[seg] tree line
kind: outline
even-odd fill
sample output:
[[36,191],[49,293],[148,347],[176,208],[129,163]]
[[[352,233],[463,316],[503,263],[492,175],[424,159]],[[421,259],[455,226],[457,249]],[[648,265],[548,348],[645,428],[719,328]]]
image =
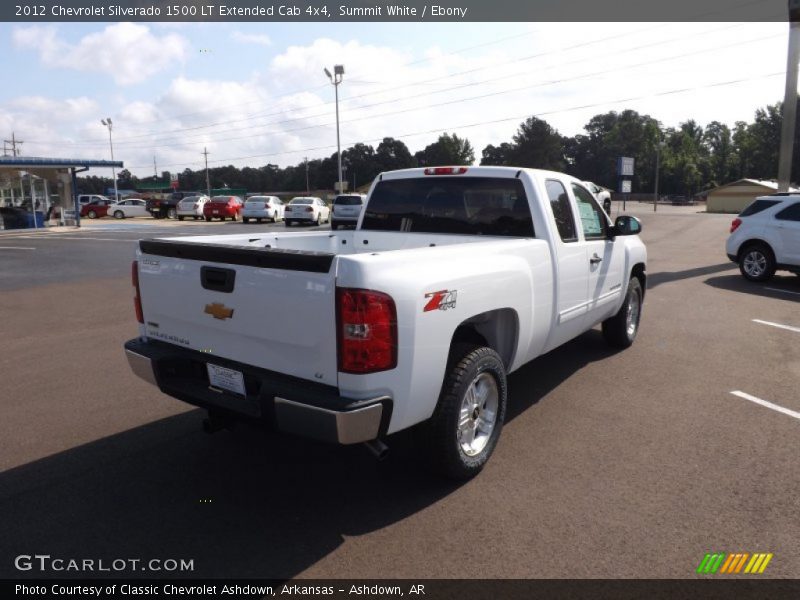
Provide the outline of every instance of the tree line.
[[[782,102],[756,110],[753,122],[738,121],[733,128],[714,120],[703,127],[691,118],[675,127],[663,128],[655,118],[632,110],[614,111],[596,115],[585,125],[584,132],[571,137],[562,135],[544,120],[532,116],[522,122],[510,141],[487,145],[481,152],[480,165],[504,165],[561,171],[612,189],[618,188],[616,163],[619,156],[634,157],[636,163],[632,186],[633,192],[653,192],[657,160],[659,164],[659,193],[689,196],[740,178],[775,179],[777,175],[782,116]],[[477,160],[470,140],[451,133],[444,133],[424,149],[412,154],[404,142],[387,136],[376,146],[360,143],[342,151],[343,175],[351,189],[366,186],[382,171],[423,166],[472,165]],[[300,191],[332,189],[338,178],[338,154],[281,168],[276,164],[239,168],[230,165],[208,169],[211,188],[244,188],[250,191]],[[187,169],[178,174],[181,190],[203,190],[206,186],[206,171]],[[126,169],[117,174],[119,189],[136,189],[138,184],[169,180],[169,173],[163,172],[161,178],[137,178]],[[79,189],[86,193],[99,193],[114,184],[110,178],[92,176],[79,178]],[[795,129],[795,150],[791,181],[800,180],[800,126]]]

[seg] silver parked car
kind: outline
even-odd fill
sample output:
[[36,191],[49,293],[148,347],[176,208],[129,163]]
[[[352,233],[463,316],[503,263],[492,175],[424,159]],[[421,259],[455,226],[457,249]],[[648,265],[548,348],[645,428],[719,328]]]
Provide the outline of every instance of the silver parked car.
[[191,217],[195,220],[204,218],[203,208],[209,197],[205,195],[199,195],[197,196],[187,196],[178,202],[176,208],[178,219],[182,221],[186,216]]
[[355,226],[360,216],[366,201],[366,195],[362,194],[340,194],[334,199],[331,221],[331,229],[335,230],[342,225],[351,225]]
[[282,201],[276,196],[250,196],[245,202],[241,212],[243,223],[248,223],[250,219],[255,219],[259,224],[264,219],[269,220],[274,223],[284,218],[284,206]]

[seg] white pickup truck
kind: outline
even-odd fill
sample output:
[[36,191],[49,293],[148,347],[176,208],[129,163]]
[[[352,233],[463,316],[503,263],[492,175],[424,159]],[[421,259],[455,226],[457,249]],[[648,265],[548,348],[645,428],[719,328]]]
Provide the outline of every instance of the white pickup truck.
[[637,234],[642,226],[634,217],[620,216],[613,224],[583,183],[562,173],[504,167],[436,167],[382,173],[374,182],[355,231],[271,232],[140,240],[132,273],[140,335],[124,344],[132,371],[174,398],[208,409],[207,429],[214,430],[235,418],[263,421],[277,429],[342,444],[365,442],[377,453],[385,450],[384,436],[418,425],[428,462],[444,475],[467,479],[481,470],[497,444],[506,413],[507,374],[600,323],[607,342],[619,347],[629,347],[637,333],[646,283],[646,251]]

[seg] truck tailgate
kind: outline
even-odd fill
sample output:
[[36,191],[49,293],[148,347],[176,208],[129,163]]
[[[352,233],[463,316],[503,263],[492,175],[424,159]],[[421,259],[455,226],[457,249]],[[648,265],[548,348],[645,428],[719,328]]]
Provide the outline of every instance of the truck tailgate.
[[216,356],[329,385],[337,384],[337,365],[334,255],[328,253],[191,243],[166,240],[142,240],[138,253],[139,283],[143,309],[145,336],[206,353],[211,364]]

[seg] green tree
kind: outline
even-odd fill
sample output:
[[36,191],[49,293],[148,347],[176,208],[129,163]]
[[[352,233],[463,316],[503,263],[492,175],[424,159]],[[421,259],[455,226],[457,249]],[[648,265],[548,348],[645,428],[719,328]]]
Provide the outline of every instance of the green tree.
[[440,136],[436,142],[427,146],[424,150],[417,152],[415,156],[420,166],[472,165],[475,159],[473,149],[471,143],[465,138],[460,138],[455,134],[449,134],[445,133]]
[[504,142],[497,146],[490,144],[485,147],[482,152],[481,165],[487,165],[510,166],[512,160],[511,156],[513,149],[512,143]]
[[511,161],[513,166],[517,166],[561,171],[565,169],[566,163],[563,137],[545,121],[534,117],[530,117],[521,124],[517,132],[513,137],[513,147],[511,151]]
[[416,166],[417,164],[404,142],[390,137],[385,137],[378,146],[376,150],[375,157],[377,167],[380,172],[391,170],[409,168]]

